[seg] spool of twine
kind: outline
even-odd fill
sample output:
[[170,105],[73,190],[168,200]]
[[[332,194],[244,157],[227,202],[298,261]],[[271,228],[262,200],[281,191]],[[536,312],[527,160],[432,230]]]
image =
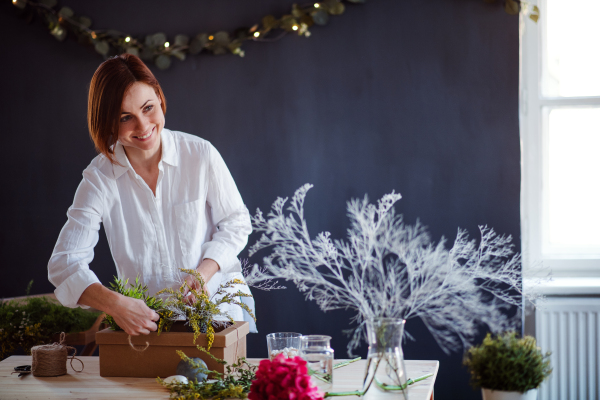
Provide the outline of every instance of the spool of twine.
[[[70,364],[72,369],[77,372],[83,371],[84,365],[80,359],[75,358],[77,351],[74,347],[64,345],[66,335],[63,331],[60,336],[60,342],[51,344],[35,346],[31,348],[32,358],[32,375],[40,377],[50,377],[59,376],[67,374],[67,359],[69,356],[68,352],[72,349],[73,353],[70,357]],[[81,370],[77,370],[73,367],[72,363],[74,359],[78,360],[82,366]]]

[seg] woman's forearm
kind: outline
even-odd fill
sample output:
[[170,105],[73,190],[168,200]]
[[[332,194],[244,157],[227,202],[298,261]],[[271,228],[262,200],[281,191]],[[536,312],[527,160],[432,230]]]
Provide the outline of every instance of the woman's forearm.
[[214,275],[218,272],[220,268],[217,262],[208,258],[204,258],[196,269],[204,279],[206,284],[211,280]]
[[143,300],[124,296],[110,290],[98,283],[94,283],[84,290],[78,302],[80,304],[89,306],[105,312],[113,317],[118,325],[127,333],[133,336],[141,334],[147,334],[158,329],[155,321],[159,321],[159,315],[148,307]]
[[86,288],[78,300],[78,304],[92,307],[98,310],[103,311],[111,315],[114,311],[116,305],[123,296],[115,292],[110,290],[101,284],[95,283]]

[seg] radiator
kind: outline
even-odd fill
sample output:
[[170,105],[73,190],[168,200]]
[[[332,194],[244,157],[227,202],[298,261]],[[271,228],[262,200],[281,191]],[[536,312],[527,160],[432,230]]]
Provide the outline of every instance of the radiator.
[[600,342],[599,338],[600,330],[600,298],[583,298],[549,297],[540,310],[536,308],[535,321],[535,328],[537,341],[543,352],[552,351],[551,364],[553,371],[551,375],[542,385],[539,392],[538,400],[595,400],[600,399],[599,383],[600,379]]

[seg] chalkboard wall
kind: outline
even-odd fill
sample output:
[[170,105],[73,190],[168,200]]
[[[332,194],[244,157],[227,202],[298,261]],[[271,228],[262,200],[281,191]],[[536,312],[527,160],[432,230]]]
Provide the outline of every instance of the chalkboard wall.
[[[372,201],[393,190],[404,195],[396,208],[412,224],[418,219],[428,226],[434,239],[454,238],[458,227],[466,228],[476,238],[478,225],[486,224],[513,237],[518,249],[520,233],[519,214],[520,159],[518,121],[518,18],[480,0],[375,0],[347,7],[346,14],[331,19],[327,27],[315,27],[310,38],[290,35],[275,43],[247,43],[245,57],[200,55],[181,62],[175,60],[167,72],[153,69],[164,90],[168,104],[166,127],[209,139],[222,154],[249,209],[266,211],[278,196],[289,196],[304,183],[314,183],[305,206],[310,233],[330,231],[334,238],[343,238],[348,225],[344,202],[367,194]],[[0,20],[2,129],[0,233],[0,297],[22,296],[29,281],[34,280],[32,293],[51,292],[54,288],[47,280],[46,265],[84,169],[95,155],[85,124],[88,81],[103,58],[90,49],[79,46],[72,38],[59,44],[37,20],[30,25],[16,16],[10,2],[2,2]],[[228,30],[251,25],[267,14],[281,15],[291,9],[291,0],[120,1],[112,0],[80,2],[59,2],[94,20],[94,27],[115,29],[138,35],[161,31],[171,35]],[[249,357],[266,356],[265,334],[276,331],[331,334],[337,358],[345,357],[347,338],[341,331],[349,327],[349,312],[322,312],[288,284],[288,290],[256,293],[259,334],[249,337]],[[462,353],[445,356],[419,320],[411,320],[406,327],[418,340],[404,344],[407,359],[438,359],[441,363],[435,394],[438,399],[481,398],[468,384],[468,374],[461,364]],[[106,285],[116,271],[103,233],[91,268]]]

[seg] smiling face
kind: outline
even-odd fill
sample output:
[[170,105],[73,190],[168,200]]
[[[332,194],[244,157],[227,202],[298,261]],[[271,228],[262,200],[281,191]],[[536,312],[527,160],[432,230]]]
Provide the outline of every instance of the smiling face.
[[163,112],[161,108],[161,102],[152,87],[142,82],[135,82],[126,92],[122,102],[118,138],[119,142],[124,146],[129,157],[136,157],[148,158],[156,154],[160,149],[160,135],[165,121]]

